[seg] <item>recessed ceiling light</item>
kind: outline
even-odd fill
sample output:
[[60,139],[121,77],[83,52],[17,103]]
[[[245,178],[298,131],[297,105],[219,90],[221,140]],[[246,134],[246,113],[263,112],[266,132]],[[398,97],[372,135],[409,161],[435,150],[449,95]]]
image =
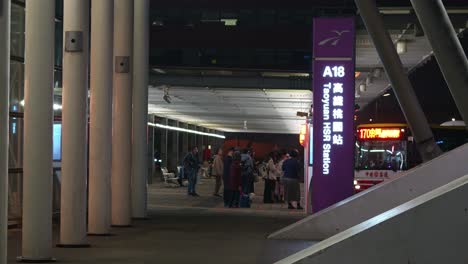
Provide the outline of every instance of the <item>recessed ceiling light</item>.
[[366,84],[362,83],[363,84],[360,84],[359,88],[361,93],[362,93],[366,92],[367,88]]
[[388,93],[383,94],[384,97],[390,96],[392,94]]
[[407,42],[404,40],[400,40],[398,41],[397,41],[396,45],[397,53],[399,54],[403,54],[407,52]]

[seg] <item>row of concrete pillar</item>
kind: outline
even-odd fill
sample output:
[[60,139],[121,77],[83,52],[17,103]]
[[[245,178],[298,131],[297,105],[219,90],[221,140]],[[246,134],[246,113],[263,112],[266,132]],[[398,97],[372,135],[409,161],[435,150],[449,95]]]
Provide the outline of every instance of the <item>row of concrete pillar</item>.
[[[148,168],[147,157],[147,123],[149,44],[149,0],[66,0],[64,5],[63,39],[62,156],[60,238],[59,246],[67,247],[88,246],[87,234],[108,235],[112,226],[130,226],[133,218],[146,218],[146,195]],[[55,0],[42,0],[26,2],[25,59],[24,154],[22,256],[21,261],[43,261],[52,260],[52,144],[55,25]],[[0,264],[6,263],[8,150],[9,58],[11,1],[1,0],[0,6],[0,103]],[[90,79],[89,154],[88,160],[88,75]],[[89,196],[87,200],[87,184],[89,188]],[[89,183],[87,181],[89,160]]]
[[[162,161],[161,166],[169,169],[170,170],[175,170],[177,166],[180,166],[185,155],[190,151],[191,147],[195,146],[199,147],[200,155],[203,155],[203,151],[211,145],[212,155],[216,152],[217,148],[221,147],[224,143],[224,139],[211,136],[205,136],[192,133],[182,132],[175,130],[156,128],[150,127],[150,133],[155,132],[154,138],[158,138],[159,142],[158,146],[155,146],[155,150],[159,151],[160,157]],[[176,128],[188,129],[206,133],[217,134],[217,131],[210,129],[184,123],[174,120],[163,118],[155,117],[150,122]]]

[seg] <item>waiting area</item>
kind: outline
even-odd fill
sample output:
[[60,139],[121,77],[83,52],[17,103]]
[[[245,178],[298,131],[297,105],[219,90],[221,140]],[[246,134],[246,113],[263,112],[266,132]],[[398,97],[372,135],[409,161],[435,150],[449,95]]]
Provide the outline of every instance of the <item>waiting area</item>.
[[[167,188],[160,179],[154,179],[154,183],[148,188],[148,220],[135,220],[131,228],[112,228],[112,236],[94,237],[89,237],[90,248],[67,249],[54,247],[53,255],[60,263],[131,263],[210,263],[272,263],[314,244],[309,241],[292,241],[268,240],[267,236],[274,231],[291,224],[304,217],[303,212],[295,210],[288,210],[286,205],[280,204],[263,204],[261,195],[263,191],[262,182],[256,184],[256,196],[252,204],[252,208],[223,208],[222,198],[212,196],[215,180],[203,178],[198,186],[199,197],[187,196],[186,188]],[[10,229],[8,236],[8,263],[16,263],[15,256],[21,255],[21,229]],[[54,224],[54,243],[58,241],[58,226]]]

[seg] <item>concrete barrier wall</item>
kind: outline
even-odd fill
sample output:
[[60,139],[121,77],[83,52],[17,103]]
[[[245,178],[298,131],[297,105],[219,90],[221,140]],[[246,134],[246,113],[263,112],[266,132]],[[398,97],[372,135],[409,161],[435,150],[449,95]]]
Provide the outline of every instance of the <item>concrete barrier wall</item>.
[[316,214],[309,216],[294,224],[278,231],[270,235],[269,238],[276,239],[323,240],[340,232],[365,221],[377,215],[448,183],[468,173],[468,144],[466,144],[441,156],[431,161],[403,173],[396,179],[383,183],[351,197]]
[[468,243],[468,175],[448,184],[358,225],[278,262],[276,264],[302,263],[315,264],[339,264],[348,263],[371,264],[439,264],[443,263],[458,264],[468,263],[468,252],[465,247]]

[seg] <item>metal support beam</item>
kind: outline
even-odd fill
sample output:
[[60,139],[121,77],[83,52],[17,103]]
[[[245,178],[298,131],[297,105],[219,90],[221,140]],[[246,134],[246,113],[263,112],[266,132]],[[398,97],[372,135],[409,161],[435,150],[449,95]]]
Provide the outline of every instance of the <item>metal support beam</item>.
[[423,160],[427,161],[441,154],[441,150],[435,142],[433,135],[425,115],[420,105],[392,41],[384,25],[382,17],[376,5],[375,0],[355,0],[356,5],[376,48],[392,86],[403,113],[412,132],[418,147],[419,152]]
[[159,86],[166,85],[173,86],[196,87],[225,88],[239,88],[262,89],[285,89],[306,90],[310,90],[311,84],[311,78],[291,78],[269,77],[235,77],[203,76],[191,76],[169,75],[156,75],[152,74],[150,77],[150,84],[154,86]]
[[11,15],[10,0],[0,0],[0,32],[4,32],[0,36],[0,264],[7,264],[7,240],[8,218],[8,152],[9,110],[10,68],[10,31]]
[[447,12],[441,0],[411,0],[411,2],[427,37],[432,47],[435,56],[445,79],[451,92],[458,109],[468,128],[468,60],[461,44],[453,27]]

